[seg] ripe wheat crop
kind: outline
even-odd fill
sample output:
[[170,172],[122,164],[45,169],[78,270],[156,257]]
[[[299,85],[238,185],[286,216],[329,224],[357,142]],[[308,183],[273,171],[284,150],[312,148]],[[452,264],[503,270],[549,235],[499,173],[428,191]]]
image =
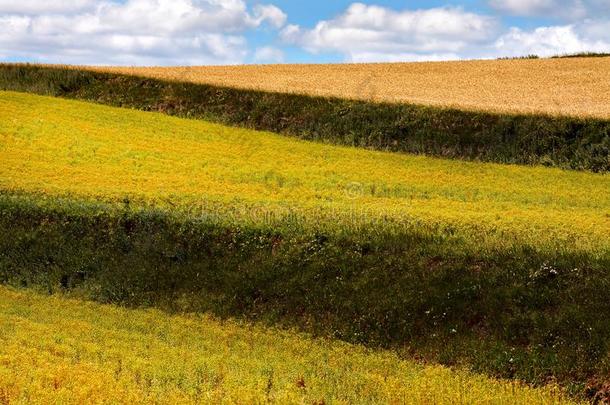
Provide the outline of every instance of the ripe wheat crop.
[[293,93],[385,102],[411,103],[492,112],[561,115],[610,119],[610,58],[570,58],[566,59],[536,59],[414,63],[372,64],[232,66],[223,67],[84,67],[100,71],[130,74],[156,78],[276,92]]

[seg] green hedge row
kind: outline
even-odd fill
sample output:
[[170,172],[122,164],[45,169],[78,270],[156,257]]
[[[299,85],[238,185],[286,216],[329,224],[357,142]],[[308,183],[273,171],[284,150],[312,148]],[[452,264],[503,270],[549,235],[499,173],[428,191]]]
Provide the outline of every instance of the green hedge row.
[[459,239],[408,230],[385,234],[377,230],[354,233],[326,232],[321,228],[272,227],[230,224],[160,210],[0,193],[0,282],[23,287],[33,287],[53,293],[62,290],[99,301],[128,305],[152,305],[171,310],[210,311],[220,316],[234,316],[298,327],[307,331],[374,346],[396,347],[445,364],[468,364],[478,371],[541,383],[553,376],[561,381],[583,383],[590,377],[610,374],[610,299],[610,254],[595,259],[583,254],[542,252],[528,246],[514,247],[510,251],[460,250]]
[[173,82],[129,76],[29,65],[0,65],[0,89],[66,97],[112,105],[166,113],[183,117],[207,119],[221,123],[271,131],[316,141],[386,150],[505,163],[536,164],[599,172],[610,172],[610,120],[586,119],[532,115],[497,114],[403,104],[378,103],[224,88],[207,85]]

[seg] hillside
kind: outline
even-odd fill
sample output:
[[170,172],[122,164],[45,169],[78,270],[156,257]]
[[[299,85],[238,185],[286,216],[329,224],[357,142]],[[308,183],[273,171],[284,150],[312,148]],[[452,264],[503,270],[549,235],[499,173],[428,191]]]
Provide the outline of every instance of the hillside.
[[0,184],[4,189],[62,195],[66,193],[96,200],[121,200],[124,196],[155,201],[160,205],[169,200],[174,205],[191,208],[194,204],[215,201],[233,206],[240,205],[324,215],[325,209],[349,216],[360,210],[363,216],[384,217],[387,224],[407,219],[434,227],[451,226],[458,233],[486,235],[490,243],[526,242],[533,245],[573,250],[592,251],[610,248],[609,176],[547,169],[470,163],[329,146],[295,140],[268,133],[225,127],[204,122],[182,120],[153,114],[117,110],[80,103],[1,92],[0,128],[3,139]]
[[543,384],[553,377],[580,392],[589,379],[603,374],[610,364],[608,353],[610,309],[607,298],[610,262],[610,179],[607,175],[547,168],[456,161],[311,143],[274,134],[74,101],[0,91],[0,252],[0,281],[15,286],[27,286],[50,292],[69,292],[83,298],[124,305],[153,305],[173,311],[197,311],[294,327],[320,335],[373,346],[391,347],[407,354],[488,373]]
[[321,1],[223,0],[0,0],[0,405],[162,404],[245,405],[610,405],[610,0],[502,0],[433,2],[388,0]]
[[[402,152],[468,160],[516,164],[553,166],[560,168],[598,172],[610,172],[610,120],[603,118],[488,112],[463,108],[403,103],[383,103],[297,94],[298,84],[284,88],[287,93],[228,87],[231,83],[216,85],[170,80],[169,76],[150,78],[59,66],[19,65],[0,65],[0,90],[20,91],[88,101],[115,106],[132,108],[272,132],[314,141],[388,151]],[[209,68],[215,70],[240,73],[228,77],[250,83],[257,83],[257,69],[273,71],[292,68],[283,66],[266,67]],[[470,95],[489,94],[476,88],[476,83],[459,81],[457,77],[438,79],[450,83],[462,83],[463,91],[457,97],[466,101]],[[390,82],[401,88],[410,85],[407,77]],[[558,101],[553,105],[576,105],[566,96],[565,100]],[[351,77],[349,70],[356,67],[346,66],[347,73],[334,75],[343,78]],[[582,86],[589,95],[588,78],[582,78]],[[429,69],[432,75],[435,65],[413,65]],[[518,64],[524,61],[499,61],[494,63]],[[393,65],[374,65],[379,69],[392,69]],[[333,88],[340,94],[341,83],[335,83]],[[435,85],[421,88],[442,89]],[[603,94],[598,102],[604,105]],[[500,94],[490,94],[494,100]],[[590,58],[586,61],[606,59]],[[467,62],[472,64],[493,62]],[[169,74],[173,70],[160,70]]]
[[489,112],[561,115],[610,119],[610,83],[607,79],[610,74],[610,58],[569,58],[565,59],[528,59],[444,62],[314,65],[283,65],[200,67],[127,67],[80,67],[85,69],[207,84],[218,86],[286,93],[294,93],[318,96],[346,98],[367,101],[408,103]]
[[217,403],[276,403],[280,404],[319,403],[347,404],[351,403],[466,404],[483,401],[489,404],[573,404],[555,388],[532,389],[514,382],[498,381],[461,371],[453,371],[437,366],[424,366],[401,360],[394,354],[326,340],[316,339],[294,333],[195,315],[171,316],[159,311],[120,309],[58,297],[49,297],[0,287],[0,400],[4,403],[60,403],[64,404],[130,402],[163,404],[212,402]]

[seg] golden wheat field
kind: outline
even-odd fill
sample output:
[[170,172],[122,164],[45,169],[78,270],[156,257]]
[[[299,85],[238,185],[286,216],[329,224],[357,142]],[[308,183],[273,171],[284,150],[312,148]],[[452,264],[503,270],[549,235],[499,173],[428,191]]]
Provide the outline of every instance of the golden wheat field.
[[610,118],[610,58],[568,58],[562,59],[487,60],[448,62],[315,65],[264,65],[209,67],[87,67],[90,69],[158,78],[240,88],[376,101],[381,102],[400,102],[474,110],[510,113],[525,113]]
[[492,404],[571,404],[556,387],[533,389],[516,382],[500,381],[458,370],[453,371],[439,366],[424,366],[400,359],[390,352],[375,351],[339,342],[312,338],[296,333],[229,321],[221,321],[205,315],[188,315],[172,316],[156,310],[131,310],[67,299],[59,296],[49,297],[0,287],[0,404],[41,403],[165,403],[170,404],[185,403],[309,403],[348,404],[352,403],[457,404],[483,403]]

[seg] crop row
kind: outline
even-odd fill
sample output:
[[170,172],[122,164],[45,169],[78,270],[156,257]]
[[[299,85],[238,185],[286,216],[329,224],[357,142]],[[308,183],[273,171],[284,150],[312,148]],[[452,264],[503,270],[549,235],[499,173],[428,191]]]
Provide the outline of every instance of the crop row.
[[182,211],[224,210],[223,218],[234,217],[241,222],[254,210],[267,215],[267,220],[288,216],[297,217],[300,222],[329,223],[331,228],[363,227],[369,223],[396,228],[419,226],[442,228],[474,240],[473,245],[509,246],[515,241],[551,251],[584,251],[594,255],[610,248],[609,194],[610,178],[602,174],[455,161],[310,143],[271,134],[154,114],[18,93],[0,93],[0,124],[1,148],[0,185],[3,189],[73,195],[93,200],[122,201],[125,197]]

